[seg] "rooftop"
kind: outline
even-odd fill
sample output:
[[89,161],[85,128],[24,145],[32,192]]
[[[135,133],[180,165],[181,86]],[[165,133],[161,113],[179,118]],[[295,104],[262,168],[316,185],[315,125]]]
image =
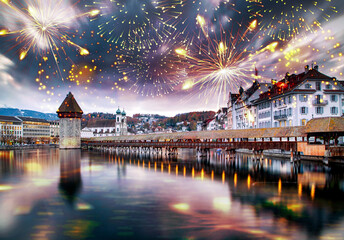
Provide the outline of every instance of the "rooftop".
[[[261,94],[260,95],[259,100],[261,100],[272,97],[287,93],[294,90],[299,85],[306,80],[318,79],[323,80],[330,80],[334,79],[324,74],[319,72],[316,67],[312,69],[310,69],[306,68],[306,71],[296,75],[294,74],[290,75],[287,73],[284,79],[281,80],[274,84],[271,89]],[[313,91],[315,90],[310,90]]]
[[5,122],[21,122],[18,118],[11,116],[4,116],[0,115],[0,121]]
[[57,113],[77,113],[82,114],[83,112],[75,99],[72,93],[70,92],[69,92],[66,97],[57,111]]

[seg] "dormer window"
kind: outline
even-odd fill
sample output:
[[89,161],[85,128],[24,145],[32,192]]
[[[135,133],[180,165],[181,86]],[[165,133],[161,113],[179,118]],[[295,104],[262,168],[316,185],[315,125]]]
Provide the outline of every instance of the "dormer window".
[[331,90],[332,89],[332,85],[331,84],[327,84],[326,87],[327,90]]

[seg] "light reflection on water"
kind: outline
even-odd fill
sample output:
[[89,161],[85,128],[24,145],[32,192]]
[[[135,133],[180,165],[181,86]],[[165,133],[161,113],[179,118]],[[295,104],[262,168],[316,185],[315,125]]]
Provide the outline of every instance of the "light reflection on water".
[[224,156],[212,151],[210,160],[196,160],[190,152],[184,151],[178,159],[141,156],[115,155],[97,152],[83,152],[76,150],[40,149],[36,150],[10,151],[0,151],[0,239],[7,239],[105,239],[122,238],[129,239],[146,238],[153,239],[157,238],[226,239],[308,239],[324,238],[344,239],[343,168],[339,166],[325,166],[307,163],[293,165],[289,161],[266,158],[260,161],[255,161],[248,155]]

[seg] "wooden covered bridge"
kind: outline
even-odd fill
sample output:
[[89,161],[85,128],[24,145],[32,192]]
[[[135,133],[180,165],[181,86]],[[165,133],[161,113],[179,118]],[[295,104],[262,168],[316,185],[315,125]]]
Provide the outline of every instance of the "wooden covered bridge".
[[169,153],[174,153],[179,148],[191,148],[196,149],[201,152],[209,152],[210,149],[221,149],[234,152],[237,149],[249,149],[259,153],[265,150],[280,149],[278,150],[290,151],[292,156],[304,155],[332,157],[337,156],[343,156],[344,150],[338,144],[338,138],[344,136],[344,118],[340,117],[331,117],[327,118],[319,118],[310,120],[306,126],[294,127],[267,128],[235,130],[201,131],[166,133],[139,135],[130,135],[114,137],[108,137],[81,139],[89,148],[116,149],[120,148],[135,151],[162,151],[164,149]]

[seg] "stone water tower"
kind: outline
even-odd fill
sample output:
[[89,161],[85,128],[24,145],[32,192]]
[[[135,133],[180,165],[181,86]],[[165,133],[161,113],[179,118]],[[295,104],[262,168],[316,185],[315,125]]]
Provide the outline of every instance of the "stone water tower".
[[59,121],[60,131],[59,135],[60,139],[60,146],[59,144],[60,149],[75,149],[81,147],[81,120],[83,112],[74,97],[70,91],[57,111],[58,116],[60,119]]

